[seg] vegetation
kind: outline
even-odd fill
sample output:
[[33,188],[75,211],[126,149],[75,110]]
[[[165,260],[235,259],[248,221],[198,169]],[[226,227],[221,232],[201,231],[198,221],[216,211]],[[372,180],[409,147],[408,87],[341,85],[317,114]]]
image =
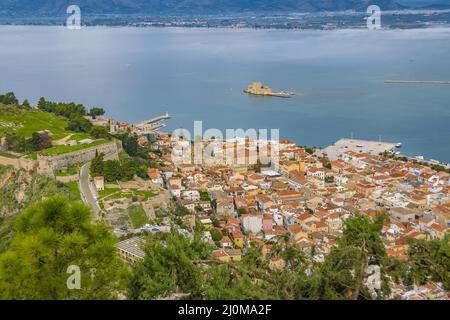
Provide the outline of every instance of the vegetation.
[[[363,299],[384,298],[389,294],[385,264],[386,256],[380,235],[385,216],[379,216],[373,223],[365,216],[358,215],[346,222],[344,234],[323,262],[315,262],[308,256],[285,240],[281,239],[264,258],[259,247],[250,247],[241,262],[224,263],[212,258],[212,248],[200,240],[202,231],[198,225],[191,241],[175,232],[167,235],[152,235],[147,239],[146,256],[143,262],[135,266],[127,285],[129,297],[133,299],[152,299],[166,297],[175,294],[182,294],[194,299]],[[372,291],[366,285],[368,265],[376,265],[381,267],[381,286]],[[270,267],[269,261],[271,257],[282,257],[287,267],[276,271]],[[214,228],[211,233],[215,241],[220,241],[222,234]]]
[[77,114],[74,114],[70,116],[68,124],[66,129],[71,131],[78,132],[83,132],[87,133],[90,132],[93,126],[90,121],[85,118],[84,117]]
[[85,107],[81,104],[76,104],[72,102],[70,103],[56,102],[46,101],[44,97],[41,97],[38,103],[37,108],[42,111],[53,113],[57,115],[62,117],[69,118],[75,115],[82,116],[86,115]]
[[90,171],[92,176],[103,176],[107,182],[125,181],[130,180],[136,175],[142,178],[147,179],[147,168],[145,165],[137,163],[136,161],[131,158],[127,157],[123,157],[119,160],[110,160],[104,161],[104,154],[97,154],[91,163]]
[[67,183],[66,184],[66,185],[69,191],[69,195],[68,198],[71,200],[81,201],[81,197],[80,192],[77,181],[72,181]]
[[70,197],[70,190],[68,186],[53,179],[22,170],[14,170],[10,167],[0,166],[0,177],[3,182],[2,191],[0,195],[0,201],[1,205],[0,210],[0,214],[13,215],[23,210],[29,206],[37,203],[44,198],[59,195]]
[[90,110],[88,114],[93,117],[101,116],[105,114],[105,110],[103,108],[97,107],[95,107],[91,109]]
[[[53,197],[37,205],[30,207],[17,217],[14,223],[15,234],[9,249],[0,255],[0,299],[104,299],[115,298],[119,287],[121,264],[116,255],[115,239],[104,224],[91,224],[91,213],[89,209],[80,203],[72,203],[61,197]],[[79,290],[70,290],[67,285],[70,280],[67,271],[69,266],[79,266],[81,281]]]
[[[50,105],[40,109],[42,110],[50,110],[54,112],[42,111],[18,105],[5,105],[0,102],[0,137],[6,137],[9,151],[20,153],[29,153],[31,158],[36,158],[36,153],[47,155],[53,155],[76,151],[93,146],[105,143],[110,137],[105,132],[106,128],[102,129],[94,128],[90,122],[81,116],[82,108],[77,105],[67,104],[56,104],[44,101]],[[66,145],[56,145],[51,143],[64,138],[72,140],[79,141],[90,137],[98,140],[91,144],[80,144],[72,146]],[[73,112],[71,120],[64,116]],[[41,105],[44,103],[41,98]],[[45,133],[46,130],[51,133]],[[7,99],[9,103],[11,99]]]
[[3,95],[0,95],[0,102],[1,104],[10,105],[18,105],[19,103],[19,102],[15,96],[16,95],[12,92],[8,92]]
[[110,135],[109,137],[109,132],[107,128],[106,127],[98,126],[93,126],[90,130],[90,135],[95,138],[98,139],[111,139]]
[[131,219],[134,228],[140,228],[149,222],[149,220],[145,212],[142,207],[142,206],[138,205],[140,206],[134,206],[129,209],[129,215]]

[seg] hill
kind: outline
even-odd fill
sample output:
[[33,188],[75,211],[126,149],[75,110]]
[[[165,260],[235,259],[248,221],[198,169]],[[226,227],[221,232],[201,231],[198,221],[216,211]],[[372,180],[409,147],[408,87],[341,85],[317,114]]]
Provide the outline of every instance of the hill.
[[[363,11],[374,2],[370,0],[2,0],[0,4],[0,17],[8,15],[19,16],[65,14],[66,8],[73,3],[79,5],[85,14],[131,14],[164,15],[203,14],[215,14],[249,12],[307,12],[352,10]],[[393,0],[378,0],[377,4],[384,10],[405,8]]]

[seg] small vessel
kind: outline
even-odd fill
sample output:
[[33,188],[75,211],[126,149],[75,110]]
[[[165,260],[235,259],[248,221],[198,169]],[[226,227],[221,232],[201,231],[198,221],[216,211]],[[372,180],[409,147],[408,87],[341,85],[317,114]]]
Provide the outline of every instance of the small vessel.
[[270,96],[284,98],[289,98],[295,95],[295,93],[286,91],[275,92],[269,87],[264,85],[260,82],[255,82],[243,91],[246,93],[261,96]]
[[402,147],[402,143],[397,143],[396,146],[396,148],[401,148]]

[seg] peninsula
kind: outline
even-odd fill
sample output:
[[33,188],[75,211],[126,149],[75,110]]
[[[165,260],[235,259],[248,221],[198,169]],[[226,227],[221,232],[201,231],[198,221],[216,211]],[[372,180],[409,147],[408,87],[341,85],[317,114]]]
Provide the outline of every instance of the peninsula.
[[271,87],[265,86],[260,82],[255,82],[243,91],[246,93],[261,96],[270,96],[284,98],[289,98],[295,95],[295,93],[291,92],[284,91],[278,92],[274,92]]

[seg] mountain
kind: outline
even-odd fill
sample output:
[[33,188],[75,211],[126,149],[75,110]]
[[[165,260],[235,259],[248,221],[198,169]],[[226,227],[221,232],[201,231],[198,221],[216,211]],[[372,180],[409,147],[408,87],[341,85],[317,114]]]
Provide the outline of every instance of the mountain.
[[[80,6],[84,14],[136,14],[159,15],[198,14],[210,14],[252,12],[307,12],[352,10],[365,11],[369,5],[373,4],[374,0],[1,0],[0,5],[0,16],[12,15],[17,16],[64,14],[69,5],[76,4]],[[405,8],[393,0],[377,0],[376,2],[383,10]]]

